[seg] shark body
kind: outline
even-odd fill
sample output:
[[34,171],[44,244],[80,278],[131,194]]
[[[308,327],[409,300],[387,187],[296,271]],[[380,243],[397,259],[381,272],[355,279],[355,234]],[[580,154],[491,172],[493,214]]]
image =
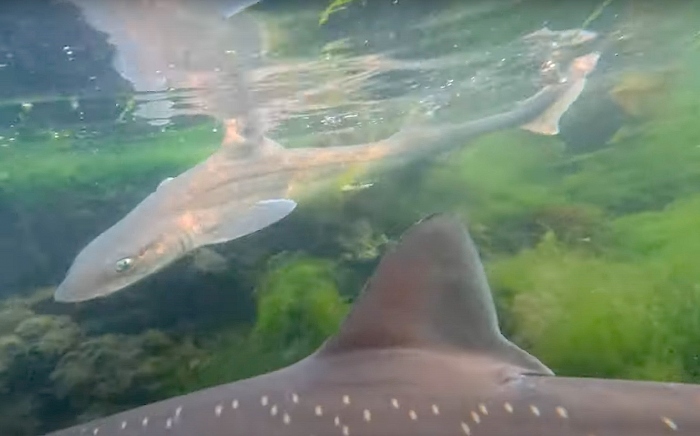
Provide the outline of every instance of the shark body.
[[559,119],[582,91],[588,74],[594,69],[599,57],[597,52],[574,59],[564,82],[546,86],[535,95],[517,104],[512,110],[468,122],[435,126],[410,126],[379,142],[349,146],[318,148],[287,149],[260,134],[255,134],[248,139],[228,134],[221,148],[204,161],[176,177],[165,180],[128,214],[89,243],[80,251],[54,295],[56,301],[75,302],[109,295],[150,275],[198,248],[233,240],[260,230],[282,219],[294,210],[298,201],[337,180],[339,174],[349,173],[358,176],[379,168],[402,164],[462,146],[468,140],[486,133],[519,126],[543,134],[557,133]]
[[442,214],[431,216],[413,226],[383,258],[336,335],[327,340],[315,353],[291,366],[267,374],[181,396],[54,433],[49,436],[97,435],[102,436],[344,436],[629,436],[697,435],[700,430],[700,417],[697,413],[700,386],[653,382],[557,377],[541,362],[501,335],[493,300],[479,256],[473,242],[458,219]]

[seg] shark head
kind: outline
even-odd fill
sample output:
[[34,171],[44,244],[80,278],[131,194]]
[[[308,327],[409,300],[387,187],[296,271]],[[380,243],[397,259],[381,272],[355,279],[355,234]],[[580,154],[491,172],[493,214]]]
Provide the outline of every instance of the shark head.
[[[143,221],[141,225],[130,225],[134,217],[143,211],[137,208],[122,221],[109,228],[86,245],[78,254],[68,270],[64,279],[57,288],[54,294],[54,300],[61,302],[78,302],[106,296],[129,286],[163,268],[182,256],[184,249],[176,231],[159,222],[157,216]],[[148,223],[148,229],[140,228]]]

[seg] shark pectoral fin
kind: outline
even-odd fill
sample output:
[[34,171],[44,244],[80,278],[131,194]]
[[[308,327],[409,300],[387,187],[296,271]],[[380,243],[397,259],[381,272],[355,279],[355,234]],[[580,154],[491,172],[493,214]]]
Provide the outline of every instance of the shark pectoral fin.
[[495,307],[479,255],[471,239],[459,221],[444,215],[435,215],[422,221],[406,232],[393,251],[384,255],[378,267],[337,334],[319,349],[317,356],[333,355],[361,349],[398,348],[438,350],[464,354],[485,355],[509,365],[515,372],[530,374],[551,375],[552,371],[538,360],[506,339],[500,332]]
[[289,215],[295,208],[297,204],[295,201],[288,199],[272,199],[260,201],[247,210],[242,210],[234,209],[226,211],[222,214],[222,220],[210,231],[205,233],[201,239],[199,245],[215,244],[232,240],[248,235],[271,225]]

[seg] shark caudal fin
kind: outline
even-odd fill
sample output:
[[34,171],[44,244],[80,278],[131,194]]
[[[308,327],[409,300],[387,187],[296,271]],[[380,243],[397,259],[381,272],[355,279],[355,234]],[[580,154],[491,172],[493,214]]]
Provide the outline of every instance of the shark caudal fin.
[[470,237],[457,219],[440,214],[428,217],[408,230],[394,249],[383,257],[378,267],[337,334],[326,342],[316,354],[322,356],[363,349],[390,348],[408,348],[480,353],[489,355],[520,368],[523,372],[547,375],[553,374],[544,364],[506,339],[500,332],[494,303],[478,253]]
[[535,133],[546,135],[556,135],[560,132],[559,123],[562,116],[579,97],[585,87],[587,75],[594,70],[600,57],[600,53],[594,52],[577,58],[572,62],[565,80],[572,82],[568,89],[551,105],[537,118],[521,126],[521,128]]

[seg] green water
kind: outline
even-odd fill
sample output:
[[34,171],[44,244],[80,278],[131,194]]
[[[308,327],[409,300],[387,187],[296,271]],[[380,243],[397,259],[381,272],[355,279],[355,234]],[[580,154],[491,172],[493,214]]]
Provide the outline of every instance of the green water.
[[[562,120],[560,136],[547,137],[515,130],[489,134],[447,155],[381,176],[370,190],[323,193],[271,228],[216,248],[230,263],[227,272],[203,272],[184,260],[140,284],[101,300],[76,305],[56,304],[51,295],[79,248],[129,211],[165,177],[176,175],[214,152],[222,137],[221,121],[205,116],[176,118],[168,127],[153,127],[133,114],[131,95],[120,88],[95,100],[48,71],[37,71],[35,84],[5,70],[4,80],[17,84],[0,105],[0,393],[0,435],[32,435],[196,389],[257,374],[299,360],[334,331],[388,244],[416,220],[435,211],[452,211],[466,220],[484,258],[506,335],[541,359],[558,374],[694,382],[700,382],[698,364],[700,279],[696,253],[700,253],[700,41],[700,10],[690,2],[610,1],[587,26],[605,39],[600,62],[581,97]],[[268,134],[287,147],[353,144],[381,139],[414,120],[415,114],[435,109],[436,122],[474,118],[502,110],[537,90],[537,58],[519,38],[546,25],[555,30],[577,28],[588,20],[601,2],[386,2],[349,3],[319,26],[325,1],[298,7],[264,3],[252,11],[266,30],[266,58],[277,65],[306,65],[303,74],[274,74],[256,86],[274,86],[278,112]],[[398,62],[356,82],[355,76],[378,58]]]

